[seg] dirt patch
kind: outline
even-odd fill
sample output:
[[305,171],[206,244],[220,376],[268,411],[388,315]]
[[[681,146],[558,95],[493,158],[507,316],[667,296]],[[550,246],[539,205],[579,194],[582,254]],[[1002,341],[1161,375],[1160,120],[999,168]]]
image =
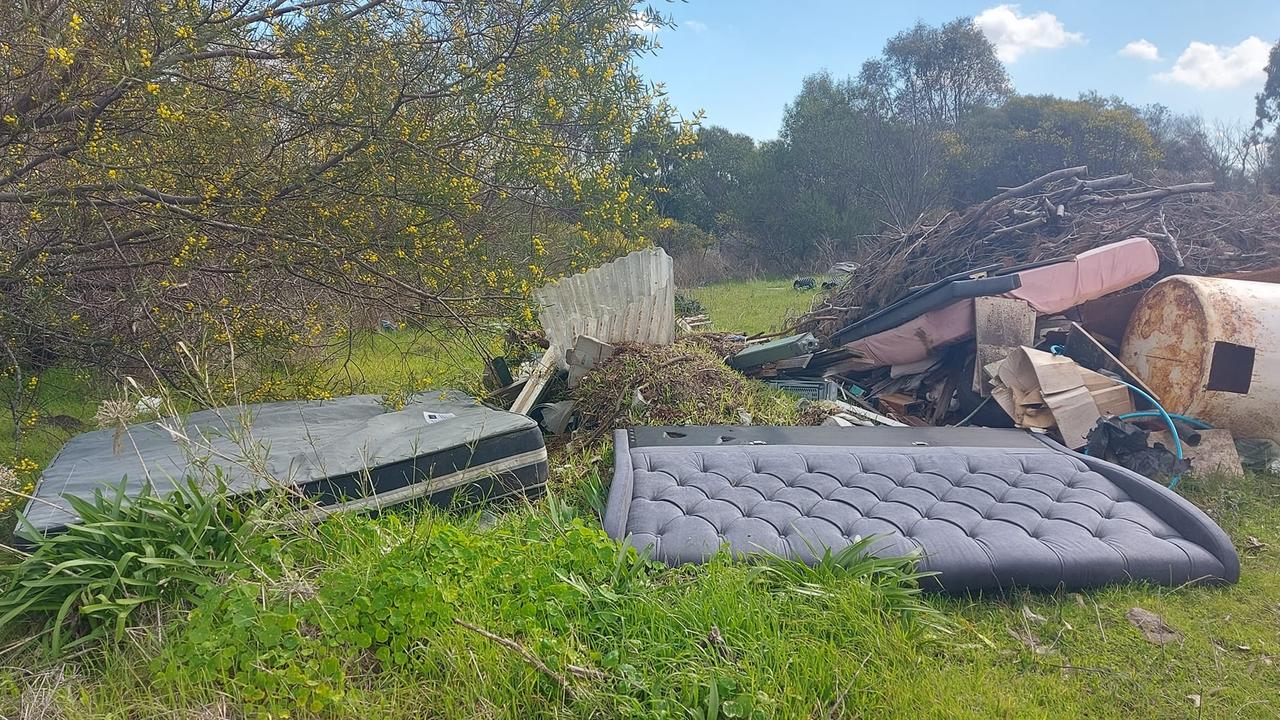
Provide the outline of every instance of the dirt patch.
[[1146,640],[1154,644],[1163,645],[1175,642],[1180,642],[1183,638],[1182,634],[1171,626],[1159,615],[1139,607],[1133,607],[1126,613],[1126,617],[1132,625],[1138,629]]

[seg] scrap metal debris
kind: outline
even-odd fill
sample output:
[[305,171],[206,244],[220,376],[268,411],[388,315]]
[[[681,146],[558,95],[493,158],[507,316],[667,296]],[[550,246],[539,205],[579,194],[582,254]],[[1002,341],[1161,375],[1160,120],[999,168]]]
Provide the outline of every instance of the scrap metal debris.
[[[1129,466],[1151,477],[1174,481],[1187,468],[1200,474],[1242,471],[1225,447],[1255,436],[1280,438],[1280,415],[1259,412],[1253,403],[1280,398],[1269,377],[1259,372],[1280,342],[1280,267],[1280,251],[1261,252],[1234,229],[1280,227],[1280,205],[1260,204],[1216,191],[1210,182],[1155,188],[1125,176],[1091,179],[1085,168],[1065,168],[1010,189],[970,209],[887,236],[873,253],[845,266],[842,282],[815,302],[790,335],[742,352],[729,362],[744,373],[811,396],[818,382],[835,383],[842,400],[856,399],[861,408],[904,425],[976,425],[1023,428],[1048,433],[1071,448],[1082,448],[1096,427],[1104,446],[1119,417],[1139,432],[1144,447],[1115,446],[1130,456]],[[1165,287],[1179,282],[1197,288],[1208,322],[1170,322]],[[1183,344],[1186,357],[1170,367],[1170,352],[1149,351],[1150,363],[1140,357],[1153,332],[1132,325],[1148,315],[1165,323],[1154,331]],[[1183,417],[1175,427],[1188,441],[1158,434],[1170,421],[1158,413],[1163,409]],[[867,420],[835,412],[821,419],[826,424],[852,426]],[[1188,273],[1233,273],[1228,279],[1186,277]],[[1269,454],[1254,444],[1248,459],[1257,457]],[[1213,308],[1233,301],[1239,312]]]
[[[770,365],[775,373],[779,368],[779,363],[785,363],[785,368],[803,368],[809,354],[817,349],[818,343],[812,334],[806,333],[776,339],[760,344],[750,345],[733,356],[728,362],[730,366],[740,370]],[[770,371],[761,369],[759,375]]]
[[1163,279],[1143,295],[1128,321],[1119,357],[1133,372],[1147,379],[1169,411],[1191,415],[1245,437],[1261,437],[1280,441],[1280,414],[1273,411],[1280,396],[1280,379],[1274,369],[1280,358],[1280,284],[1224,278],[1177,275]]
[[[1194,467],[1201,475],[1222,474],[1233,476],[1240,476],[1244,474],[1243,466],[1231,432],[1223,429],[1198,429],[1185,427],[1179,423],[1178,429],[1182,443],[1184,458],[1190,467]],[[1150,433],[1149,440],[1151,446],[1173,447],[1172,435],[1166,429]]]
[[568,354],[584,335],[600,345],[627,342],[660,345],[670,344],[675,338],[675,291],[672,259],[660,247],[637,251],[599,267],[563,279],[538,289],[534,295],[540,306],[539,319],[548,340],[548,347],[511,407],[511,411],[526,414],[539,402],[548,384],[558,371],[569,369]]

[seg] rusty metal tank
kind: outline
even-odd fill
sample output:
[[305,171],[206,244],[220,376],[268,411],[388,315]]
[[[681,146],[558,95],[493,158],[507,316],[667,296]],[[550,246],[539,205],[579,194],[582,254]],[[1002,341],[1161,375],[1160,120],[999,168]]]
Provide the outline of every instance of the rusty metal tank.
[[1236,437],[1266,437],[1280,442],[1280,284],[1190,276],[1172,276],[1160,281],[1143,295],[1128,324],[1122,346],[1121,361],[1156,392],[1168,412],[1190,415],[1232,431]]

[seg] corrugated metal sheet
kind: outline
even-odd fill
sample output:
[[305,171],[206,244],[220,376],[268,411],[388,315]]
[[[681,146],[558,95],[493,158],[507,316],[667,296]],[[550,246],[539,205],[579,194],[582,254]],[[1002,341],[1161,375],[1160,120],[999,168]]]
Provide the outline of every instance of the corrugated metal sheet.
[[539,319],[552,347],[559,350],[558,363],[564,368],[563,352],[571,347],[577,335],[588,335],[607,343],[630,342],[660,345],[671,343],[675,337],[673,262],[660,247],[637,251],[588,271],[565,278],[535,291],[534,296],[540,305]]

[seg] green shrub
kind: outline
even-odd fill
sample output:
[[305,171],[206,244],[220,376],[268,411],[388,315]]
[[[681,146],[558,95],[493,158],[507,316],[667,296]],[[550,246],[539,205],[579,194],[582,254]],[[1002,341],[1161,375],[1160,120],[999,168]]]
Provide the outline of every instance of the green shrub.
[[707,311],[700,301],[694,296],[681,291],[676,291],[674,298],[675,312],[678,317],[688,317],[705,314]]

